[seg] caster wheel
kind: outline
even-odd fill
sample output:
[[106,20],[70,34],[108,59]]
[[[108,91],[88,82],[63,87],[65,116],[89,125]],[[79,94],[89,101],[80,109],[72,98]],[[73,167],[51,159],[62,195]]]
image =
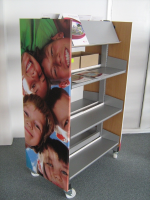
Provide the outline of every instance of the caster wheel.
[[38,177],[39,175],[39,174],[32,172],[31,171],[31,175],[34,177]]
[[67,192],[65,192],[66,198],[70,199],[75,197],[76,196],[76,192],[75,189],[71,188],[73,189],[71,189]]
[[116,159],[117,159],[118,155],[118,152],[113,152],[113,158]]

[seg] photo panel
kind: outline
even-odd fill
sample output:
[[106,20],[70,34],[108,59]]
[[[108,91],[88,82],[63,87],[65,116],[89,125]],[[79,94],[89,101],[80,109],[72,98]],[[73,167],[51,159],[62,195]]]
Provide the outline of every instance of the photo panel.
[[71,99],[71,52],[71,20],[67,19],[46,19],[20,19],[20,36],[21,58],[22,84],[23,103],[24,121],[25,144],[26,154],[26,166],[32,171],[41,175],[59,187],[68,192],[69,178],[69,157],[70,135],[70,114],[71,106],[70,108]]

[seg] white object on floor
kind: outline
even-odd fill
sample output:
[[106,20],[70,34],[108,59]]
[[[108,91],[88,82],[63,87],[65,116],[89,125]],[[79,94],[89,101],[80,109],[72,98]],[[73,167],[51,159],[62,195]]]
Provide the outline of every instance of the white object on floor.
[[71,192],[69,191],[72,190],[72,193],[70,194],[65,193],[66,197],[69,199],[74,198],[76,196],[76,192],[74,188],[71,189],[67,192]]
[[113,158],[116,159],[117,159],[118,155],[118,152],[113,152]]
[[39,174],[32,172],[31,171],[31,175],[35,177],[38,177],[39,175]]

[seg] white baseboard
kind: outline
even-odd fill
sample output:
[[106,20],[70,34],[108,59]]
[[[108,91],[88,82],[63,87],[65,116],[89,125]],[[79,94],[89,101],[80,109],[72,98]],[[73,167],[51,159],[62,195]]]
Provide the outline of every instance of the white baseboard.
[[137,128],[139,129],[124,129],[122,130],[122,134],[133,134],[146,133],[150,133],[150,129],[143,129]]

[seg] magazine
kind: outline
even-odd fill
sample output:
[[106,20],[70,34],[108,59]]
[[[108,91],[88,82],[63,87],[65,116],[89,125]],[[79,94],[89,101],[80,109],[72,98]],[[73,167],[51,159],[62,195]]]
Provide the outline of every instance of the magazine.
[[91,71],[84,71],[82,72],[76,73],[76,75],[87,76],[85,77],[94,78],[100,78],[98,77],[102,75],[102,73]]
[[76,83],[80,83],[85,82],[91,80],[90,78],[85,77],[81,75],[77,75],[75,74],[73,75],[72,76],[72,82]]
[[61,18],[66,19],[72,19],[72,42],[73,46],[80,46],[89,44],[87,37],[84,31],[78,15],[74,14],[65,14],[65,13],[61,15],[60,14],[59,19]]

